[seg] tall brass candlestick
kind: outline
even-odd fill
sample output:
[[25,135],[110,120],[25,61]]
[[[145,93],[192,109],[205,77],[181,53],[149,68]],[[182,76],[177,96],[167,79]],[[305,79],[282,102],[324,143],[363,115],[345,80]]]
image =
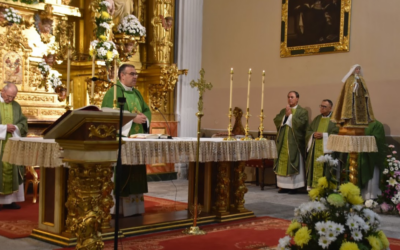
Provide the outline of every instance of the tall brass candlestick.
[[263,69],[262,80],[262,86],[261,103],[261,112],[259,117],[260,117],[259,133],[259,137],[255,140],[265,140],[267,139],[263,138],[263,128],[264,130],[263,123],[264,118],[263,109],[263,104],[264,92],[265,76],[265,72]]
[[249,69],[248,78],[248,84],[247,101],[247,112],[245,118],[246,116],[245,138],[240,139],[244,141],[252,140],[248,133],[249,132],[248,121],[250,116],[251,116],[249,112],[249,106],[250,92],[251,74],[251,69]]
[[113,109],[117,109],[117,84],[116,86],[117,82],[117,75],[116,71],[117,65],[117,61],[118,60],[114,59],[114,85],[115,83],[114,88],[114,96],[113,105]]
[[231,68],[230,77],[230,93],[229,110],[228,116],[229,118],[228,135],[228,137],[226,138],[223,139],[225,140],[232,141],[236,140],[235,138],[231,136],[232,126],[231,122],[232,112],[232,97],[233,79],[233,68]]
[[71,57],[71,51],[68,43],[67,60],[67,80],[66,101],[66,105],[65,109],[68,110],[70,110],[70,74],[71,60],[70,55]]
[[[92,81],[91,89],[91,93],[90,97],[91,101],[91,104],[94,104],[94,89],[95,81]],[[95,74],[95,57],[97,56],[93,55],[92,64],[92,79],[94,78]]]

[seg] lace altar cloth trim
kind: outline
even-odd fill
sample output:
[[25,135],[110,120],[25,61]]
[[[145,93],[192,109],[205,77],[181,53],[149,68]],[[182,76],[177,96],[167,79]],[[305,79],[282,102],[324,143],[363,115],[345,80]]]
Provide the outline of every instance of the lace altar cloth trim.
[[374,136],[358,136],[338,135],[330,135],[328,140],[327,149],[332,151],[348,153],[353,152],[378,152],[376,141]]
[[[145,164],[168,163],[176,163],[195,162],[196,158],[197,138],[174,138],[173,140],[157,139],[124,139],[125,143],[122,147],[121,155],[123,164],[134,165]],[[221,138],[202,138],[200,143],[199,160],[201,162],[240,161],[245,161],[253,159],[273,159],[277,158],[277,152],[275,142],[270,140],[256,141],[225,141]],[[18,139],[10,138],[5,148],[3,156],[3,161],[18,165],[52,167],[57,167],[63,165],[62,160],[60,146],[53,140],[38,138],[20,138]]]

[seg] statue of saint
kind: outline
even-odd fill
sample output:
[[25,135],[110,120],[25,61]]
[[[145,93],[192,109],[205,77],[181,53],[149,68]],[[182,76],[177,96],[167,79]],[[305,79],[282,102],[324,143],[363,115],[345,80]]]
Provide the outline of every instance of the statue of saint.
[[371,104],[369,92],[367,86],[363,77],[363,73],[362,69],[360,65],[357,64],[352,66],[349,72],[345,76],[342,80],[344,84],[342,90],[338,99],[337,104],[332,115],[331,121],[338,124],[346,128],[366,128],[370,122],[375,121],[374,115]]

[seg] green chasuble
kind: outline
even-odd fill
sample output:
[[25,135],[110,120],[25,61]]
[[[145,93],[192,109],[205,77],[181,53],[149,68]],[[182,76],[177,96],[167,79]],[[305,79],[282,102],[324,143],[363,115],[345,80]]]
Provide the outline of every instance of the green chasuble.
[[[17,166],[4,162],[0,161],[0,195],[8,195],[14,192],[18,191],[19,186],[23,181],[24,171],[25,167],[21,166]],[[27,119],[22,113],[20,105],[17,102],[13,101],[7,104],[3,102],[0,102],[0,124],[6,125],[7,124],[13,124],[17,126],[20,132],[21,136],[26,136],[28,130]],[[2,159],[5,146],[6,146],[7,141],[12,135],[11,133],[7,133],[5,140],[0,141],[1,150],[0,159]]]
[[278,158],[274,162],[274,170],[277,175],[282,176],[290,176],[299,174],[300,160],[300,155],[305,156],[305,135],[306,129],[308,125],[308,111],[298,105],[296,109],[292,109],[292,127],[282,124],[285,119],[286,109],[282,109],[278,115],[274,118],[274,122],[277,129],[277,138],[276,145],[277,143]]
[[361,189],[373,178],[374,168],[378,167],[381,173],[384,171],[387,153],[386,138],[384,128],[382,123],[376,120],[371,122],[365,130],[365,135],[374,136],[377,144],[378,152],[370,153],[359,153],[358,158],[358,167],[359,165],[358,172],[358,185]]
[[[122,167],[121,180],[121,196],[125,197],[134,194],[148,193],[147,184],[146,165],[141,165],[129,166],[125,165]],[[145,102],[140,92],[133,88],[132,91],[124,91],[124,95],[126,99],[126,103],[123,110],[127,110],[132,113],[142,113],[146,116],[150,124],[151,118],[151,112],[148,106]],[[113,107],[114,87],[113,89],[108,90],[104,97],[102,104],[102,107]],[[143,133],[143,128],[141,124],[132,123],[132,126],[129,135],[140,133]],[[119,81],[118,81],[117,85],[121,86],[117,88],[117,98],[123,95],[122,89],[125,89]]]
[[340,131],[336,124],[330,121],[330,116],[326,117],[322,117],[322,115],[318,115],[312,122],[308,128],[306,134],[306,145],[308,145],[309,141],[312,140],[310,148],[308,152],[306,163],[307,186],[315,188],[318,183],[318,179],[326,175],[327,170],[325,165],[321,162],[317,162],[317,159],[322,155],[324,155],[323,139],[317,139],[313,138],[314,132],[318,132],[330,134],[336,134]]

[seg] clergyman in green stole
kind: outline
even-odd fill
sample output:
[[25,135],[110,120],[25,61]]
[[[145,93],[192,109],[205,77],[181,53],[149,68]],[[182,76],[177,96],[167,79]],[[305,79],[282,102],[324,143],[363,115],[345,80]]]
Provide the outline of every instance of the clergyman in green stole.
[[[10,83],[3,87],[1,92],[0,103],[0,134],[1,160],[3,157],[3,153],[7,142],[10,137],[23,137],[27,135],[28,129],[27,121],[26,117],[22,114],[21,107],[14,99],[18,92],[18,88],[13,84]],[[3,205],[3,208],[17,209],[21,207],[14,202],[19,202],[24,201],[23,179],[25,167],[21,166],[17,166],[4,162],[0,161],[0,205]]]
[[366,153],[358,153],[358,164],[359,168],[358,175],[358,186],[360,187],[362,196],[365,199],[374,199],[381,194],[380,184],[383,186],[387,184],[380,181],[380,173],[382,173],[386,167],[387,157],[390,153],[387,148],[386,141],[386,137],[383,124],[375,119],[374,121],[370,122],[365,130],[365,136],[374,136],[377,144],[378,152]]
[[320,115],[314,118],[307,130],[306,135],[307,151],[308,153],[306,163],[307,189],[315,188],[318,183],[318,179],[329,174],[330,176],[335,178],[336,172],[328,166],[323,162],[317,160],[319,157],[332,152],[327,149],[327,143],[329,135],[334,134],[338,134],[339,130],[335,123],[330,120],[332,114],[332,110],[333,104],[331,100],[326,99],[321,102],[320,108]]
[[288,93],[288,104],[286,108],[282,109],[278,115],[274,118],[274,122],[277,129],[277,145],[278,157],[274,162],[274,171],[277,176],[277,186],[280,188],[279,193],[288,192],[291,194],[295,194],[297,189],[305,186],[304,170],[305,148],[305,135],[308,124],[308,111],[298,105],[299,95],[295,90]]
[[[120,81],[117,82],[117,98],[124,95],[126,99],[126,103],[123,109],[132,113],[136,113],[137,115],[132,121],[123,127],[122,131],[122,135],[127,136],[144,132],[143,126],[148,126],[151,121],[151,112],[148,106],[144,100],[140,92],[134,88],[136,85],[138,75],[133,65],[125,64],[119,68],[118,75]],[[120,194],[122,198],[122,208],[124,216],[129,216],[135,214],[140,214],[144,213],[144,199],[143,194],[148,192],[147,184],[146,165],[122,165],[121,182],[121,189]],[[114,93],[114,87],[105,94],[102,104],[102,107],[113,107]]]

